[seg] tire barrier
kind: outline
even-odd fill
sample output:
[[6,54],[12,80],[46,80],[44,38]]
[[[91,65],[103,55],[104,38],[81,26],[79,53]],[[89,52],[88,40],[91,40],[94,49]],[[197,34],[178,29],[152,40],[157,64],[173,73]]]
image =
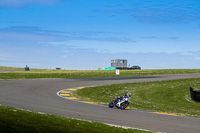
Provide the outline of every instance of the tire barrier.
[[30,71],[30,69],[26,64],[25,71]]
[[200,85],[199,83],[199,85],[195,85],[191,87],[190,88],[191,97],[194,101],[199,102],[200,102],[200,89],[199,89],[196,87]]

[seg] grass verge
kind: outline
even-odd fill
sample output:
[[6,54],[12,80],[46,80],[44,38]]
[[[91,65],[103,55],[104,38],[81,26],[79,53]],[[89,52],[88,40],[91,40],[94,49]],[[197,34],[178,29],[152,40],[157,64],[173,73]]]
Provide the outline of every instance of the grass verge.
[[37,132],[38,133],[42,133],[46,132],[49,133],[53,133],[57,132],[57,133],[61,132],[72,133],[103,133],[101,132],[108,133],[116,133],[114,132],[121,133],[149,133],[151,132],[137,130],[129,129],[125,129],[116,127],[112,127],[101,123],[96,122],[92,122],[79,120],[52,115],[46,114],[42,114],[26,111],[13,108],[10,107],[0,106],[0,132],[3,133],[13,132],[18,133],[33,133]]
[[[106,71],[90,70],[82,70],[84,71],[78,70],[56,70],[40,69],[42,70],[36,69],[33,71],[24,71],[12,72],[8,72],[0,73],[0,79],[24,79],[43,78],[80,78],[99,77],[119,77],[116,74],[115,70]],[[155,75],[166,75],[173,74],[200,73],[200,69],[161,69],[159,70],[121,70],[119,76],[136,76]]]
[[128,107],[139,109],[151,111],[156,112],[164,112],[190,116],[200,117],[200,103],[194,102],[190,97],[190,92],[189,87],[198,83],[200,83],[200,79],[199,78],[197,79],[186,79],[178,80],[164,81],[154,82],[134,83],[122,84],[110,85],[94,87],[89,87],[72,92],[74,93],[72,94],[81,99],[93,102],[96,102],[108,104],[109,102],[115,98],[115,96],[120,96],[128,92],[132,92],[131,103]]
[[0,66],[0,70],[26,70],[24,68],[12,67]]

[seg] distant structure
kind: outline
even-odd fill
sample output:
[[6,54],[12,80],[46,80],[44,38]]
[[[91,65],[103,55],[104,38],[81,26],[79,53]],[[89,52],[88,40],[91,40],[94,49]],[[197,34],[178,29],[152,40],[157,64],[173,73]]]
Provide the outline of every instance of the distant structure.
[[56,70],[60,70],[62,69],[57,67]]
[[111,67],[122,68],[127,68],[127,60],[123,59],[114,59],[116,60],[111,60]]
[[136,70],[136,69],[140,70],[142,68],[139,66],[134,66],[130,67],[130,63],[128,68],[127,66],[127,60],[125,59],[114,59],[112,60],[111,61],[111,67],[98,67],[98,70],[114,70],[118,69],[123,70]]

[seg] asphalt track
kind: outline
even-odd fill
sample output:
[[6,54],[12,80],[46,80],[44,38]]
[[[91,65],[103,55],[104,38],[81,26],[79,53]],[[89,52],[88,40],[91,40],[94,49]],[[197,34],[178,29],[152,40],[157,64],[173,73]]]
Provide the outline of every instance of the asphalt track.
[[184,74],[180,75],[172,75],[150,76],[119,77],[107,78],[90,78],[68,79],[34,79],[12,80],[0,80],[0,104],[3,105],[10,106],[22,109],[52,114],[81,119],[101,122],[111,124],[130,127],[154,131],[173,133],[200,133],[200,118],[191,117],[183,116],[177,116],[158,114],[146,111],[138,110],[129,110],[111,109],[106,106],[96,105],[78,102],[72,100],[68,100],[57,96],[57,92],[62,89],[87,86],[94,86],[112,84],[144,82],[158,81],[179,79],[192,78],[200,78],[200,74]]

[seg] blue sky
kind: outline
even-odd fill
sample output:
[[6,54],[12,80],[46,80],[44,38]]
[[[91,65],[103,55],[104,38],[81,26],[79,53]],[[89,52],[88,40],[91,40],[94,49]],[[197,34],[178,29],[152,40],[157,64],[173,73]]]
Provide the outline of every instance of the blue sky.
[[87,70],[97,70],[98,67],[109,67],[111,59],[127,59],[129,65],[138,65],[145,69],[187,69],[200,68],[200,1],[198,0],[108,0],[21,0],[0,0],[0,66],[9,66],[24,67],[27,65],[33,68],[51,68],[60,67],[64,69]]

